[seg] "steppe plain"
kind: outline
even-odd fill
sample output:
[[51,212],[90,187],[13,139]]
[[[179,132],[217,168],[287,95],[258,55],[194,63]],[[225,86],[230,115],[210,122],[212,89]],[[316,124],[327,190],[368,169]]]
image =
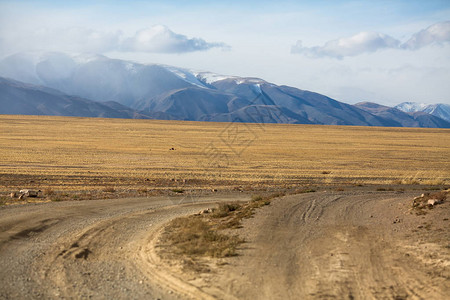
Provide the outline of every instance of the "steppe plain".
[[81,118],[34,116],[5,116],[0,116],[0,191],[7,192],[14,188],[32,188],[71,192],[98,191],[108,188],[123,191],[153,190],[166,187],[219,188],[291,187],[300,184],[399,184],[410,183],[433,184],[449,184],[450,166],[450,130],[442,129],[358,127],[348,126],[329,126],[221,123]]

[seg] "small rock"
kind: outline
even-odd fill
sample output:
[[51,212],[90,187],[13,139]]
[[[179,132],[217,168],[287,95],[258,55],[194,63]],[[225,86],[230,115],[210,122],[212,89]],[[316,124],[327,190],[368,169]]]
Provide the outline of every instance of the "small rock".
[[429,199],[427,203],[429,206],[433,206],[437,204],[438,204],[442,203],[437,199]]
[[20,194],[25,195],[27,197],[38,197],[38,195],[40,191],[31,190],[27,189],[22,189],[21,191],[20,189]]
[[200,215],[205,214],[212,213],[212,209],[208,208],[209,209],[205,209],[199,212]]
[[141,280],[140,279],[139,284],[143,284],[143,281]]

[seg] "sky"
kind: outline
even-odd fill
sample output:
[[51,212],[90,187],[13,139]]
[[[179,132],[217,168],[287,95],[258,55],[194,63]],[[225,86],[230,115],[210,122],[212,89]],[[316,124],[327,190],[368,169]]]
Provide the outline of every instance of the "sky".
[[0,59],[18,52],[53,51],[72,53],[99,53],[109,57],[145,63],[158,63],[228,75],[256,77],[281,85],[287,85],[320,93],[347,103],[369,101],[392,106],[405,101],[450,104],[450,0],[360,1],[339,0],[293,1],[211,1],[201,0],[153,1],[135,0],[119,1],[115,0],[11,1],[0,0]]

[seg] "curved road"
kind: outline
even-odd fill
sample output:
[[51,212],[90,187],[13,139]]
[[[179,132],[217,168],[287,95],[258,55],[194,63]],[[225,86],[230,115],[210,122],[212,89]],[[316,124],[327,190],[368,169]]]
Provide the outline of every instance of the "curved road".
[[[197,291],[183,288],[183,284],[164,272],[164,268],[149,251],[152,240],[163,225],[177,216],[191,214],[222,201],[249,200],[248,196],[236,194],[227,196],[216,195],[193,198],[174,197],[144,198],[48,203],[32,205],[0,207],[0,299],[158,299],[176,299],[190,297]],[[182,288],[174,291],[167,285]]]
[[222,201],[245,200],[248,196],[238,194],[206,196],[194,199],[172,198],[145,198],[52,203],[0,208],[0,299],[229,299],[445,299],[450,293],[450,233],[449,229],[450,202],[439,205],[422,217],[412,214],[410,208],[412,198],[422,192],[373,191],[349,187],[346,191],[329,191],[287,196],[273,201],[271,205],[258,210],[254,218],[246,220],[239,234],[246,239],[239,256],[222,260],[219,268],[212,265],[211,273],[190,277],[165,264],[155,253],[155,242],[163,225],[175,217],[193,213]]

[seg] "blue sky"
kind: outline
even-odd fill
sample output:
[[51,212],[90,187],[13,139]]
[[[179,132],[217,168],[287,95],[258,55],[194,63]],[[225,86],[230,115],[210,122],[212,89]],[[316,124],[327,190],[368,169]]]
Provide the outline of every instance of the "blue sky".
[[261,1],[99,1],[0,1],[0,58],[14,53],[31,51],[96,52],[112,57],[147,63],[159,63],[232,75],[259,77],[278,84],[284,84],[322,93],[345,102],[371,101],[392,105],[405,101],[450,103],[450,32],[450,1]]

